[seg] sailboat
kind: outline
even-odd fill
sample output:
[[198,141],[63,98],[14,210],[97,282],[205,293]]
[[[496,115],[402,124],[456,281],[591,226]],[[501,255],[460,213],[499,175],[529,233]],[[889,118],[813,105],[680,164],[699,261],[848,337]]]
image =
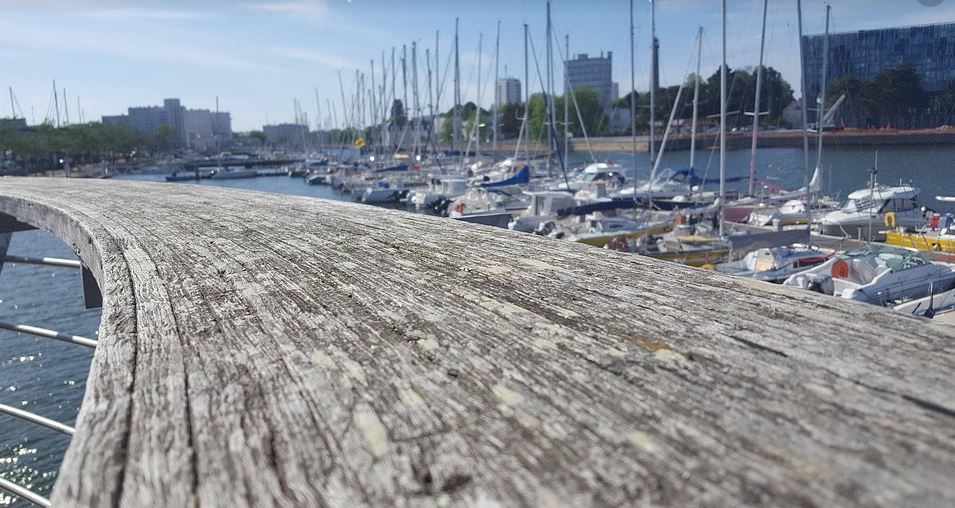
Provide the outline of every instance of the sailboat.
[[[773,225],[784,226],[807,224],[814,222],[826,214],[839,208],[839,202],[829,196],[820,196],[823,146],[823,129],[817,129],[817,143],[816,166],[810,178],[807,100],[805,93],[802,98],[802,120],[804,148],[804,162],[808,184],[800,189],[789,191],[783,189],[758,196],[754,195],[755,187],[756,129],[758,129],[759,105],[755,107],[750,175],[750,196],[731,204],[728,210],[734,221],[763,226]],[[841,102],[840,100],[827,112],[825,111],[826,81],[828,62],[829,19],[831,7],[827,5],[820,101],[818,110],[819,118],[818,124],[825,124],[825,119],[832,115]],[[797,0],[797,12],[800,41],[802,38],[802,16],[801,1]],[[806,88],[805,71],[800,64],[804,91]],[[764,2],[763,37],[765,39],[765,25],[766,5]],[[757,97],[758,102],[761,84],[758,72]],[[759,71],[762,70],[762,51]]]

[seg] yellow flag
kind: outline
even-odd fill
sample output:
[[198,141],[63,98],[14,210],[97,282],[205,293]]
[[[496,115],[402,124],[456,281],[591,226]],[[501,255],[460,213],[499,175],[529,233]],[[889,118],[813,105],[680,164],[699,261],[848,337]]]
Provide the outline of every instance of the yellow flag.
[[363,138],[359,138],[355,140],[354,144],[354,148],[360,149],[364,147],[366,144],[364,139]]

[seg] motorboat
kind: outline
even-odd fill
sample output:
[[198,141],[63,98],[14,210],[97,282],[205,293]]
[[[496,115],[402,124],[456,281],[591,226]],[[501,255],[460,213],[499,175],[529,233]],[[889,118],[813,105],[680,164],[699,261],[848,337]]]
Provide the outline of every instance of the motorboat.
[[413,186],[418,185],[414,182],[403,179],[387,179],[383,178],[372,182],[361,194],[359,200],[368,204],[396,203],[405,198]]
[[894,305],[893,309],[902,313],[934,319],[938,316],[939,320],[943,316],[950,318],[955,315],[955,289],[951,289],[940,293],[933,292],[929,295],[921,298],[915,299]]
[[170,175],[165,175],[165,181],[170,182],[189,181],[201,179],[209,179],[212,175],[212,171],[208,170],[201,170],[197,171],[175,171]]
[[414,190],[409,193],[408,198],[408,203],[419,210],[432,207],[441,200],[452,200],[466,193],[470,187],[468,180],[461,178],[454,178],[432,177],[429,182],[427,188]]
[[648,237],[636,242],[632,251],[639,254],[673,262],[694,266],[714,265],[727,259],[731,249],[730,242],[711,233],[703,223],[696,224],[678,224],[669,232],[657,237]]
[[778,206],[753,209],[745,222],[751,225],[766,226],[775,225],[786,226],[808,224],[814,220],[818,220],[839,208],[839,203],[826,197],[812,200],[808,205],[804,199],[795,199],[787,201]]
[[880,186],[869,189],[857,190],[849,195],[847,200],[841,208],[823,215],[818,221],[817,227],[823,234],[855,238],[868,238],[871,231],[871,240],[880,241],[885,239],[885,234],[881,231],[883,223],[890,224],[892,228],[897,227],[915,228],[922,224],[925,219],[918,205],[919,188],[907,186],[890,187]]
[[950,290],[955,284],[955,266],[930,261],[917,251],[895,247],[871,245],[859,250],[837,255],[821,265],[794,275],[784,281],[782,285],[815,291],[825,294],[883,306],[920,298]]
[[565,186],[567,190],[578,191],[584,189],[591,188],[598,184],[603,184],[605,188],[612,190],[622,187],[625,183],[626,179],[623,172],[624,168],[619,164],[608,162],[596,162],[588,165],[579,173]]
[[[672,199],[678,196],[687,196],[700,191],[706,184],[718,184],[720,179],[706,179],[697,175],[693,168],[676,170],[668,168],[661,171],[652,181],[633,187],[622,188],[616,195],[620,197],[660,199]],[[726,178],[726,182],[740,181],[744,178]]]
[[521,169],[507,177],[496,180],[490,180],[487,176],[470,181],[471,188],[448,205],[448,216],[452,218],[459,218],[471,214],[508,213],[512,214],[528,208],[529,197],[523,194],[523,189],[530,180],[530,166],[524,165]]
[[897,246],[935,252],[955,254],[955,217],[951,214],[942,215],[934,212],[924,226],[916,229],[896,228],[886,231],[886,243]]
[[672,219],[658,219],[654,217],[644,218],[635,218],[615,216],[607,216],[598,212],[582,217],[584,221],[560,224],[553,222],[543,222],[539,228],[538,233],[554,238],[577,242],[599,247],[605,247],[614,240],[627,242],[649,235],[661,234],[672,229],[674,224]]
[[530,198],[527,208],[517,213],[513,220],[509,223],[508,228],[516,231],[531,232],[538,228],[542,222],[556,219],[558,211],[573,208],[578,205],[578,201],[574,194],[564,191],[525,191],[524,194]]
[[284,167],[285,173],[290,177],[304,177],[308,176],[310,172],[308,168],[305,163],[297,163],[299,164],[289,165]]
[[210,178],[214,180],[233,179],[254,178],[258,176],[258,172],[254,169],[232,169],[220,167],[212,171]]
[[782,246],[762,248],[749,252],[740,260],[717,264],[715,268],[718,272],[742,278],[749,278],[765,282],[780,283],[795,274],[806,270],[825,262],[833,255],[835,251],[797,244],[790,246]]

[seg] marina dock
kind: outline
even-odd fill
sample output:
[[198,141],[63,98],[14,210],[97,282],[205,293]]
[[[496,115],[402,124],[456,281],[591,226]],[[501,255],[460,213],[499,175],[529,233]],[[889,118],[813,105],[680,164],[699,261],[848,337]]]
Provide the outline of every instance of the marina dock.
[[955,376],[955,332],[951,327],[877,307],[582,245],[463,222],[355,204],[204,186],[107,180],[0,178],[0,235],[33,226],[50,232],[71,246],[96,280],[103,298],[102,321],[84,400],[54,492],[53,506],[362,506],[512,506],[660,505],[955,506]]

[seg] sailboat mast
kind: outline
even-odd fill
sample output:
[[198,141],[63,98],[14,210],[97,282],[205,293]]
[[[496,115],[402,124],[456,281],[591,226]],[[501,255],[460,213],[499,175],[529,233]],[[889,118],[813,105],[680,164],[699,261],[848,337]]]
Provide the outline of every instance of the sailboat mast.
[[14,99],[12,87],[13,86],[9,87],[8,86],[11,111],[11,116],[12,120],[17,118],[14,103]]
[[800,56],[801,90],[801,114],[804,155],[804,170],[805,172],[804,181],[806,192],[805,200],[807,204],[807,214],[810,197],[809,185],[810,181],[809,149],[808,128],[808,116],[807,87],[805,67],[804,42],[803,33],[803,20],[801,4],[801,0],[797,0],[797,8],[798,28]]
[[436,112],[440,112],[440,88],[441,76],[439,71],[440,67],[439,62],[439,31],[435,31],[435,69],[434,73],[435,77],[434,81],[435,91],[435,105],[434,107]]
[[401,64],[402,70],[403,92],[403,98],[402,103],[403,109],[405,113],[406,118],[410,118],[407,112],[409,109],[408,97],[407,92],[407,47],[403,43],[402,49]]
[[392,45],[391,58],[391,70],[390,74],[391,78],[390,82],[391,86],[390,100],[388,105],[388,109],[385,114],[385,123],[387,130],[387,135],[389,148],[389,152],[394,144],[392,137],[394,132],[393,128],[395,119],[392,115],[394,102],[396,98],[396,82],[397,80],[395,60],[395,47]]
[[652,165],[655,158],[655,122],[656,86],[657,80],[656,71],[657,55],[655,21],[655,4],[653,0],[650,0],[651,14],[651,60],[650,81],[650,97],[649,126],[649,156]]
[[826,6],[826,24],[823,45],[822,66],[820,92],[820,96],[818,100],[817,146],[817,154],[816,168],[821,174],[822,168],[823,137],[824,131],[824,121],[826,113],[827,76],[828,64],[830,17],[831,7],[828,3]]
[[395,54],[396,49],[393,45],[391,55],[391,77],[392,75],[391,84],[391,96],[392,100],[396,99],[396,77]]
[[[319,139],[319,150],[322,154],[325,151],[324,146],[324,138],[323,121],[321,113],[320,99],[317,86],[314,90],[316,105],[316,128],[318,133]],[[218,114],[217,117],[218,120]]]
[[[427,81],[428,93],[428,104],[430,120],[430,124],[428,138],[431,138],[434,127],[434,120],[435,116],[434,105],[434,99],[432,85],[432,74],[431,65],[430,48],[426,48]],[[424,151],[428,150],[427,143]]]
[[690,162],[690,169],[695,168],[696,144],[698,116],[699,95],[701,79],[700,75],[701,69],[702,40],[703,34],[703,28],[701,25],[698,32],[698,46],[697,63],[695,77],[692,120],[691,135]]
[[[375,131],[374,127],[376,123],[377,125],[378,111],[376,97],[376,85],[374,60],[372,59],[370,62],[371,89],[370,94],[371,108],[369,122],[369,133],[373,133]],[[374,152],[379,153],[381,137],[380,132],[378,138],[378,143],[373,146]],[[373,140],[367,140],[370,142]]]
[[725,185],[726,155],[726,134],[727,112],[727,77],[726,58],[727,54],[726,35],[726,0],[721,0],[722,56],[720,83],[720,173],[719,198],[720,200],[719,207],[719,233],[720,237],[724,237]]
[[763,82],[766,23],[768,8],[768,0],[764,0],[759,63],[757,70],[757,81],[755,95],[755,103],[753,115],[753,120],[750,169],[748,194],[754,195],[756,175],[757,142],[758,136],[761,96]]
[[[526,126],[529,120],[530,110],[530,91],[529,68],[529,54],[528,45],[529,41],[528,30],[528,26],[525,22],[523,26],[524,30],[524,59],[525,79],[524,83],[525,93],[525,103],[521,131],[522,135],[526,133]],[[525,161],[529,161],[529,144],[525,139]]]
[[221,131],[219,129],[219,98],[217,95],[215,98],[216,115],[215,116],[214,138],[216,142],[216,154],[219,161],[218,165],[221,166],[221,153],[220,140],[219,136]]
[[413,152],[416,157],[418,154],[420,138],[420,113],[418,95],[418,69],[416,57],[417,57],[417,43],[412,41],[412,84],[413,102],[414,128],[413,132],[414,138],[414,148]]
[[480,157],[480,141],[481,135],[480,131],[481,101],[482,90],[481,85],[481,77],[483,69],[482,64],[482,55],[483,33],[479,35],[478,54],[477,77],[477,91],[476,108],[474,125],[476,134],[475,155],[476,160]]
[[381,85],[378,89],[378,102],[380,106],[378,109],[378,117],[376,120],[378,124],[378,144],[381,148],[382,153],[386,152],[386,148],[389,144],[388,120],[388,112],[391,111],[391,104],[388,98],[388,78],[394,79],[394,76],[389,76],[388,71],[385,67],[385,53],[383,50],[379,62],[381,73]]
[[630,0],[630,8],[629,12],[630,24],[630,75],[631,83],[630,102],[631,124],[632,173],[633,187],[634,214],[636,217],[637,209],[637,164],[636,160],[637,156],[636,125],[636,111],[635,88],[636,86],[635,77],[634,22],[634,1]]
[[549,0],[546,4],[546,61],[546,82],[547,90],[544,91],[545,96],[549,94],[549,99],[546,103],[547,110],[545,113],[545,122],[551,125],[545,127],[547,131],[548,153],[546,164],[548,177],[552,177],[552,152],[554,148],[553,132],[551,128],[553,125],[553,110],[552,61],[551,4]]
[[69,125],[70,123],[68,105],[68,97],[65,86],[63,89],[64,113],[65,111],[65,124],[63,125]]
[[56,121],[56,127],[60,127],[60,114],[58,102],[58,94],[55,82],[55,78],[53,81],[53,87],[54,101]]
[[499,62],[500,40],[500,31],[501,21],[498,19],[495,48],[495,59],[494,98],[494,110],[492,122],[493,136],[493,142],[492,151],[497,152],[498,134],[498,118],[500,111],[500,99],[498,96],[497,89],[500,77],[499,76]]
[[459,18],[455,18],[454,49],[454,93],[453,124],[452,150],[456,152],[456,145],[460,137],[461,120],[460,115],[460,103],[461,99],[460,92],[460,78],[459,55],[459,39],[458,35],[459,27]]
[[78,118],[79,123],[83,123],[83,116],[81,107],[80,102],[80,97],[78,94],[77,99],[77,112],[76,114]]
[[[569,164],[569,87],[570,89],[567,76],[567,65],[565,60],[563,74],[564,80],[563,104],[564,102],[564,164]],[[569,34],[565,34],[565,59],[569,57]]]
[[344,156],[345,143],[347,139],[347,134],[349,125],[348,118],[346,95],[344,89],[341,71],[339,69],[338,74],[342,104],[342,119],[340,140],[342,144],[341,147],[341,155]]

